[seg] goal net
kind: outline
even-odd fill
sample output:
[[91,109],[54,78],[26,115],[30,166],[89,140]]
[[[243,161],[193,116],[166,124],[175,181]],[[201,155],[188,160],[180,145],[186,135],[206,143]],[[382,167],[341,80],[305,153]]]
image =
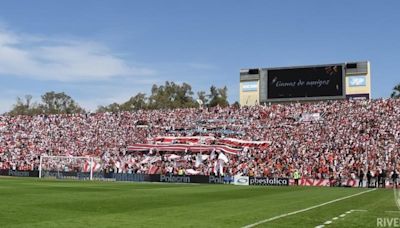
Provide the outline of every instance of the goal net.
[[93,180],[94,174],[101,172],[101,161],[99,158],[87,157],[58,156],[51,156],[43,155],[40,157],[39,172],[39,178],[46,178],[69,179],[80,179]]

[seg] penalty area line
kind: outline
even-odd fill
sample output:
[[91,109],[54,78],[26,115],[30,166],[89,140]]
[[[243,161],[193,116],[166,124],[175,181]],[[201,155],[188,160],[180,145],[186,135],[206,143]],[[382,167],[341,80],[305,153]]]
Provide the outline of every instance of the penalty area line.
[[263,220],[259,221],[255,223],[244,226],[241,228],[251,228],[259,225],[265,223],[269,222],[285,217],[292,215],[293,215],[307,211],[320,207],[337,202],[343,200],[357,196],[367,193],[372,192],[370,191],[374,191],[377,189],[372,189],[370,190],[364,191],[362,192],[347,196],[343,197],[333,200],[323,203],[316,205],[303,209],[295,211],[288,213],[283,214],[276,216]]

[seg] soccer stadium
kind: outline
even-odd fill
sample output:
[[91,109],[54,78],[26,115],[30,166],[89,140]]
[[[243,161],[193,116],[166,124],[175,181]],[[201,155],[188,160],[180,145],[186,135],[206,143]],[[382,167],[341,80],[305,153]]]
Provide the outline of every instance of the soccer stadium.
[[199,108],[114,113],[22,116],[1,116],[0,174],[11,177],[1,179],[0,191],[3,201],[0,225],[12,227],[75,227],[88,226],[111,227],[123,225],[137,227],[146,226],[185,227],[297,227],[300,222],[305,227],[322,227],[327,224],[331,227],[368,227],[368,223],[375,225],[374,218],[381,216],[390,216],[389,211],[396,213],[397,208],[392,189],[397,185],[398,160],[399,156],[400,116],[400,99],[365,100],[335,100],[322,102],[277,104],[266,106]]
[[400,4],[387,1],[384,5],[359,1],[343,4],[313,1],[279,3],[275,1],[242,3],[228,1],[212,2],[157,1],[141,2],[120,0],[114,3],[98,1],[57,1],[41,0],[34,3],[5,2],[0,9],[0,228],[61,227],[223,227],[245,228],[260,227],[285,228],[400,227],[400,81],[396,74],[399,32],[395,21],[400,21],[398,10]]

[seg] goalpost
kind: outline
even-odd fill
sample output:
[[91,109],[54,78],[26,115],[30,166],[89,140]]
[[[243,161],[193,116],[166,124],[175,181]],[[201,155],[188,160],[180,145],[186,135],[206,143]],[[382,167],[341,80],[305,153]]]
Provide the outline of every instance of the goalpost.
[[89,174],[89,180],[93,180],[93,173],[100,168],[99,158],[87,157],[83,157],[61,156],[55,156],[41,155],[39,163],[39,178],[49,177],[62,178],[72,177],[79,178],[78,174]]

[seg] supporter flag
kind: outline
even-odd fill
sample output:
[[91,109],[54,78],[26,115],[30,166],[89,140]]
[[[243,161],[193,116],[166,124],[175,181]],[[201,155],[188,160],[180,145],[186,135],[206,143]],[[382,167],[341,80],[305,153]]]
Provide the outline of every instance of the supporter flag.
[[99,163],[95,162],[92,163],[94,163],[92,167],[93,172],[96,172],[100,170],[101,166]]
[[219,172],[222,177],[224,174],[224,161],[223,160],[219,160],[218,164],[219,162]]
[[218,167],[219,163],[217,159],[216,161],[214,161],[213,173],[216,174],[218,173]]
[[148,156],[149,157],[145,157],[145,159],[143,159],[140,163],[140,164],[144,164],[149,162],[151,158]]
[[195,167],[199,167],[200,165],[200,163],[201,165],[203,161],[202,157],[202,154],[197,154],[196,157]]
[[299,120],[301,122],[318,122],[323,120],[323,115],[322,117],[321,113],[305,113],[301,114],[301,116]]
[[225,175],[224,174],[224,167],[225,163],[228,163],[229,161],[226,155],[222,152],[220,154],[219,152],[218,159],[218,171],[221,176]]
[[154,165],[150,166],[150,167],[148,171],[149,174],[158,174],[159,172],[160,167],[155,165]]
[[210,160],[213,160],[215,157],[215,149],[211,152],[210,156]]
[[222,152],[218,155],[218,160],[222,160],[224,163],[228,163],[229,160],[228,159],[226,155]]
[[118,170],[118,173],[122,172],[121,171],[121,165],[119,161],[116,161],[114,165],[115,169]]
[[[95,172],[100,170],[101,166],[100,164],[94,161],[93,160],[92,167],[92,171]],[[83,171],[84,172],[90,172],[90,162],[86,161],[84,164]]]
[[152,164],[157,162],[160,161],[161,161],[161,157],[155,157],[151,158],[149,162]]
[[185,172],[186,174],[193,175],[197,175],[201,172],[199,171],[197,171],[192,169],[186,169]]
[[174,160],[179,158],[182,157],[175,154],[170,154],[172,155],[168,156],[168,160]]

